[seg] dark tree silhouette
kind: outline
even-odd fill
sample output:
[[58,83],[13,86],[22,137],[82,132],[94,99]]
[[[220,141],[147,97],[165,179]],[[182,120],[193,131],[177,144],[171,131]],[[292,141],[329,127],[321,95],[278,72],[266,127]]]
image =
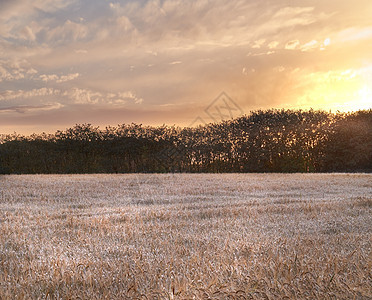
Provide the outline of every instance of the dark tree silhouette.
[[107,127],[103,130],[90,124],[79,124],[64,131],[58,131],[54,134],[34,134],[27,137],[16,134],[0,135],[0,174],[73,173],[112,173],[155,172],[300,172],[372,172],[372,110],[365,110],[352,113],[332,113],[323,111],[279,110],[254,111],[248,115],[232,120],[191,128],[182,128],[171,126],[152,127],[135,124],[124,124],[117,127]]

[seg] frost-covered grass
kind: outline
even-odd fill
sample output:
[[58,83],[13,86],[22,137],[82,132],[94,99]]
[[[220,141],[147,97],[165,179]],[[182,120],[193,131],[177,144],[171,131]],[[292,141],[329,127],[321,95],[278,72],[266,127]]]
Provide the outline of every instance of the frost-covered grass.
[[156,299],[241,299],[372,299],[372,175],[362,174],[181,174],[141,175],[4,176],[0,177],[0,299],[49,298],[80,299]]

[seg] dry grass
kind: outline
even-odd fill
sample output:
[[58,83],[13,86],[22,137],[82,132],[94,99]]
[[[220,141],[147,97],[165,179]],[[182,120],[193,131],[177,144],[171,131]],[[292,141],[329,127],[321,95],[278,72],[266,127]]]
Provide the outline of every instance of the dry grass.
[[217,175],[189,174],[169,175],[89,175],[67,176],[0,176],[0,299],[215,299],[372,299],[372,256],[371,252],[372,206],[372,175],[355,174],[271,175],[229,174]]

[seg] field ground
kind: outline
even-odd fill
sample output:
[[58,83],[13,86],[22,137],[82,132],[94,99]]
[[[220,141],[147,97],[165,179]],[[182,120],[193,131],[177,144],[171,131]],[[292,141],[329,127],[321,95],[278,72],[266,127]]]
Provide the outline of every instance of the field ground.
[[0,176],[0,299],[259,299],[372,299],[372,174],[161,174],[124,175]]

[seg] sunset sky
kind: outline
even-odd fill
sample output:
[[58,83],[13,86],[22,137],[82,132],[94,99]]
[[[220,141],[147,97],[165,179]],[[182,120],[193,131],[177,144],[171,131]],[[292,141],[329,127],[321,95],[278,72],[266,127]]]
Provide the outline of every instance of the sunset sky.
[[206,0],[124,1],[86,0],[0,0],[0,133],[17,132],[27,134],[34,132],[50,132],[86,122],[101,126],[135,122],[147,125],[175,124],[188,127],[196,118],[211,121],[206,109],[223,91],[239,106],[239,113],[247,114],[252,110],[272,108],[317,109],[349,111],[372,107],[372,0],[366,0],[246,0]]

